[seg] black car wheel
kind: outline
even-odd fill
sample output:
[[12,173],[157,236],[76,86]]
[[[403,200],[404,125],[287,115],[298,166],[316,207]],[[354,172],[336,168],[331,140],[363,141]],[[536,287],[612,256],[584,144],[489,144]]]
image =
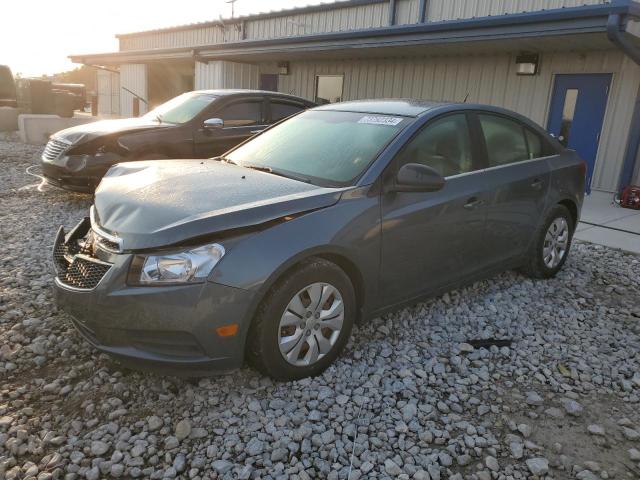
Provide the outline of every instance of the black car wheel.
[[306,260],[285,275],[267,294],[259,309],[250,329],[247,341],[247,355],[249,362],[262,372],[276,379],[291,380],[317,375],[326,369],[338,356],[348,341],[356,314],[356,302],[354,288],[348,276],[334,263],[318,258]]
[[550,278],[556,275],[566,261],[570,250],[573,233],[575,228],[573,219],[568,209],[562,205],[555,205],[547,215],[536,234],[528,256],[528,260],[523,269],[526,274],[534,278]]

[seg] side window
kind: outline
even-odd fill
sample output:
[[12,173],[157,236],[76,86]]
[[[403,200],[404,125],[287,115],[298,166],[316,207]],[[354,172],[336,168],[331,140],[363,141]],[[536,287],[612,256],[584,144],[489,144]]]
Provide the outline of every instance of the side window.
[[289,103],[271,100],[270,104],[271,118],[271,123],[275,123],[289,116],[299,112],[305,108],[298,104]]
[[398,167],[408,163],[420,163],[433,168],[444,177],[465,173],[474,170],[469,130],[465,114],[452,114],[427,124],[404,148],[398,158]]
[[262,102],[258,101],[254,101],[250,102],[240,102],[234,103],[223,108],[218,115],[224,122],[226,127],[237,127],[257,125],[262,123]]
[[532,159],[539,158],[545,156],[544,150],[540,136],[527,128],[525,128],[525,132],[529,151],[529,158]]
[[499,116],[484,114],[477,114],[483,131],[486,144],[489,163],[490,167],[505,165],[529,159],[529,153],[525,138],[524,127],[520,124],[512,120]]

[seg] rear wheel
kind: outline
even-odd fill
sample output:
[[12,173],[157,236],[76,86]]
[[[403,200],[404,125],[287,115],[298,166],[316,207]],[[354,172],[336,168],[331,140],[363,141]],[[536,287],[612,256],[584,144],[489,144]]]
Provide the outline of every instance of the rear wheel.
[[356,313],[355,292],[348,276],[336,265],[324,259],[315,258],[306,261],[293,269],[269,291],[260,307],[249,332],[248,341],[248,361],[262,372],[276,379],[291,380],[317,375],[326,369],[338,356],[348,341]]
[[562,205],[555,205],[547,215],[536,235],[528,255],[528,260],[523,269],[526,274],[534,278],[549,278],[555,276],[565,263],[569,253],[573,234],[575,228],[573,219],[568,209]]

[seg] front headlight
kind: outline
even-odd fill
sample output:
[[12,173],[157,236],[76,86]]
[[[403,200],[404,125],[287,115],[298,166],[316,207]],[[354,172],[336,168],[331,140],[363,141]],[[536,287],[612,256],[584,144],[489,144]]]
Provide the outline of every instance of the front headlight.
[[166,253],[150,255],[136,255],[132,262],[127,282],[131,285],[158,285],[192,283],[204,282],[213,269],[226,253],[222,245],[214,243],[191,249],[172,253]]

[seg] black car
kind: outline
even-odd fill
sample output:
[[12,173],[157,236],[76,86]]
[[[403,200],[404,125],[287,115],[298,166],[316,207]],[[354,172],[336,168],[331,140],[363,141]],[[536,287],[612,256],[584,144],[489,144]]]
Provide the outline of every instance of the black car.
[[53,135],[44,150],[41,163],[44,176],[50,184],[73,191],[92,192],[110,167],[114,164],[136,160],[188,158],[207,158],[220,155],[268,126],[296,113],[314,106],[313,102],[297,97],[274,92],[251,90],[203,90],[183,94],[161,105],[139,118],[105,120],[65,129]]

